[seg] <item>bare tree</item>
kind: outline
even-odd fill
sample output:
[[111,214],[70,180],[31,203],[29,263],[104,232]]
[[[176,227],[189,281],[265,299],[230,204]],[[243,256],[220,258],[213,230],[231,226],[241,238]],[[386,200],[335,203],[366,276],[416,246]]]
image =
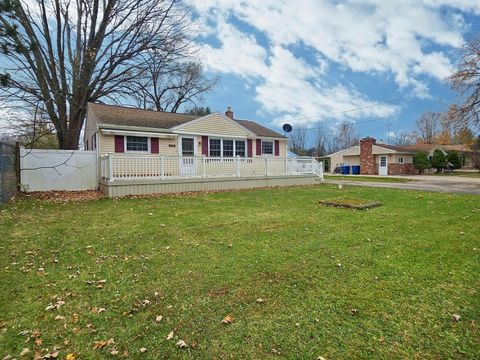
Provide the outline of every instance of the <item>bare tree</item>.
[[403,131],[402,131],[397,134],[396,135],[394,139],[394,144],[400,146],[405,146],[412,145],[414,144],[417,137],[416,133],[410,132],[410,133]]
[[0,43],[2,54],[0,65],[0,98],[15,104],[43,104],[49,119],[55,128],[60,149],[77,149],[87,109],[87,103],[104,99],[115,99],[127,91],[132,80],[140,75],[138,70],[144,59],[144,54],[149,51],[175,53],[181,56],[190,46],[187,35],[189,23],[187,14],[180,5],[180,0],[24,0],[5,0],[0,2]]
[[186,59],[175,59],[178,54],[166,54],[163,56],[156,51],[151,51],[145,57],[145,61],[139,68],[139,75],[132,84],[132,95],[139,107],[161,111],[177,112],[180,106],[184,104],[189,103],[196,107],[198,102],[203,100],[203,95],[214,87],[217,80],[216,78],[208,79],[204,74],[201,64],[192,60],[187,62],[182,61]]
[[339,126],[332,137],[330,144],[330,152],[336,152],[350,147],[359,144],[359,137],[352,122],[344,121]]
[[298,155],[305,155],[307,151],[306,146],[306,135],[307,131],[306,128],[299,124],[298,123],[295,127],[294,125],[292,132],[290,133],[289,140],[289,147],[292,152]]
[[464,49],[464,54],[456,72],[450,78],[451,87],[458,92],[461,98],[461,103],[452,105],[449,110],[449,117],[460,127],[471,125],[475,127],[480,127],[480,35],[476,38],[467,44]]
[[416,124],[418,132],[420,136],[421,142],[429,144],[434,144],[437,138],[441,132],[442,117],[442,113],[436,112],[425,112],[417,119]]
[[314,149],[314,155],[318,157],[319,156],[323,156],[327,154],[328,152],[328,145],[329,137],[331,136],[330,132],[326,127],[322,125],[318,125],[318,126],[315,131],[315,137],[314,142],[315,140]]

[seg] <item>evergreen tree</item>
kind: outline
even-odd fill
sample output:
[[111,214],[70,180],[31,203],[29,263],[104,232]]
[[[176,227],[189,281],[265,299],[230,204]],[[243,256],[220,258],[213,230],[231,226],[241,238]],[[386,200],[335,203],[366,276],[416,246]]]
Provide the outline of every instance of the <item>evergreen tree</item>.
[[419,170],[420,174],[421,173],[426,169],[430,168],[431,166],[430,162],[429,162],[427,153],[423,152],[416,152],[414,155],[413,160],[413,164],[415,168]]
[[432,167],[437,169],[437,173],[439,173],[442,169],[446,167],[447,163],[447,160],[445,155],[442,150],[438,149],[436,149],[433,154],[431,163]]
[[461,166],[461,161],[460,157],[458,153],[454,151],[450,152],[449,152],[447,156],[447,160],[453,167],[453,169],[459,169]]

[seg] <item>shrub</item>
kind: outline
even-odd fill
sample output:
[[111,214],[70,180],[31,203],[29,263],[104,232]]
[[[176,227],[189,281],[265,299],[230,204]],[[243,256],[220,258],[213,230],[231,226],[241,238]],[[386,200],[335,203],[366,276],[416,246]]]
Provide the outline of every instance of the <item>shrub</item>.
[[413,160],[413,164],[415,168],[419,170],[420,173],[424,172],[422,171],[431,167],[430,163],[428,159],[428,154],[424,152],[416,152],[414,155]]
[[454,151],[450,152],[449,152],[447,156],[447,160],[453,167],[453,169],[459,169],[461,166],[461,161],[460,157],[458,153]]
[[436,149],[433,154],[431,163],[432,167],[437,169],[437,173],[441,171],[442,169],[446,167],[447,163],[447,160],[445,155],[442,150],[438,149]]

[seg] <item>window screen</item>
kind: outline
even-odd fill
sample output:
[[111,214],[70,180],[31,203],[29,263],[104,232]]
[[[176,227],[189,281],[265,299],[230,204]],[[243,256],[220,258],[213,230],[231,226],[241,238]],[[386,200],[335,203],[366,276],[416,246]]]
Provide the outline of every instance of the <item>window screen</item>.
[[262,154],[273,154],[273,142],[269,141],[262,141]]
[[210,139],[209,142],[209,156],[214,157],[220,157],[221,155],[221,140],[219,139]]
[[138,151],[147,152],[148,150],[148,139],[147,137],[127,136],[126,139],[126,150],[129,151]]
[[235,156],[245,157],[245,141],[240,141],[236,140],[235,143]]
[[234,155],[234,141],[232,140],[223,140],[223,157],[233,157]]
[[192,138],[182,138],[182,156],[194,156],[194,139]]

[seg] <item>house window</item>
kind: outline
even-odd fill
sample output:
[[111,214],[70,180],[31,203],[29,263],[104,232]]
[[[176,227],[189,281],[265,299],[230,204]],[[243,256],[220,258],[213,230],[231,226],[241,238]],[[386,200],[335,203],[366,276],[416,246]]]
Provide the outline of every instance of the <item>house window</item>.
[[92,151],[93,150],[95,150],[97,146],[96,145],[96,134],[93,134],[91,138]]
[[245,141],[241,141],[237,140],[235,142],[235,156],[244,157],[245,157]]
[[209,138],[209,157],[245,157],[246,151],[246,142],[243,140],[221,139],[215,139]]
[[380,166],[382,167],[386,167],[387,163],[387,158],[385,156],[381,156],[380,159]]
[[209,142],[209,156],[214,157],[220,157],[221,155],[221,140],[219,139],[210,139]]
[[403,164],[404,162],[404,158],[403,157],[399,157],[398,159],[398,163]]
[[192,138],[182,138],[182,156],[185,156],[189,157],[194,156],[194,139]]
[[273,155],[273,141],[262,141],[262,155],[264,154],[269,155]]
[[233,157],[234,155],[234,141],[232,140],[223,140],[223,157]]
[[126,151],[141,152],[148,152],[148,137],[130,136],[126,136]]

